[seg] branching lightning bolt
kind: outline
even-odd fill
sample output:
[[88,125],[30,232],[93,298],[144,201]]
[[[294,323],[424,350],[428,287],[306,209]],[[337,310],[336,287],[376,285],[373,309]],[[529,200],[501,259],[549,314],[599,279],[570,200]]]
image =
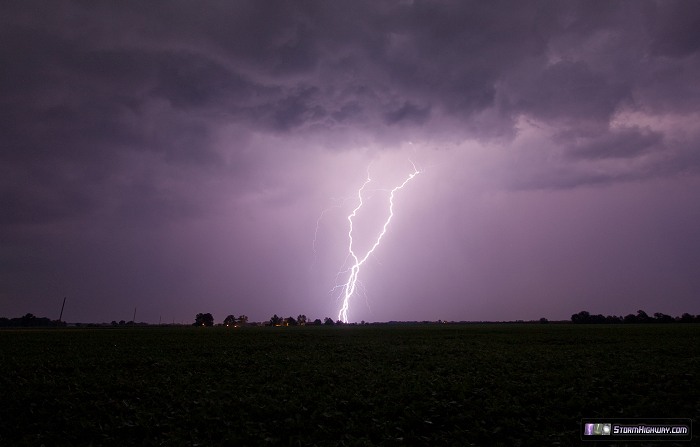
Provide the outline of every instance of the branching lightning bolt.
[[374,251],[380,244],[393,217],[394,197],[396,192],[401,189],[409,182],[421,172],[412,164],[414,171],[399,185],[390,190],[389,201],[389,214],[373,245],[362,257],[358,256],[353,247],[353,219],[357,214],[363,205],[363,192],[365,188],[371,181],[369,170],[365,181],[357,192],[358,204],[347,217],[349,224],[348,236],[349,240],[348,251],[348,257],[352,259],[353,264],[349,270],[349,276],[347,282],[341,286],[343,289],[343,300],[341,308],[338,315],[338,319],[346,323],[349,321],[347,315],[349,308],[350,298],[355,294],[358,284],[358,278],[361,267]]
[[326,213],[330,211],[335,208],[340,208],[344,205],[346,201],[351,200],[354,196],[339,199],[337,198],[331,198],[332,201],[341,202],[323,209],[317,219],[313,238],[312,243],[313,259],[311,265],[312,270],[315,265],[316,261],[317,249],[317,242],[319,230],[323,219]]

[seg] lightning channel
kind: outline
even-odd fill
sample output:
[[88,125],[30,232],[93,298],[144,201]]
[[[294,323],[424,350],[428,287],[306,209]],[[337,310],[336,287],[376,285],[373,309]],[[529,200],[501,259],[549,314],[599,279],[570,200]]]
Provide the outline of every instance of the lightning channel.
[[420,172],[412,162],[413,172],[406,177],[402,183],[390,190],[388,212],[388,216],[383,225],[374,242],[367,252],[363,256],[359,256],[354,249],[354,241],[353,237],[354,225],[353,221],[364,204],[363,195],[366,186],[372,181],[368,170],[366,179],[357,192],[358,204],[347,217],[349,225],[348,230],[348,258],[351,259],[352,265],[348,271],[348,281],[339,287],[343,288],[342,296],[342,305],[338,314],[338,319],[346,323],[348,322],[348,312],[351,299],[356,292],[358,285],[358,278],[362,266],[380,244],[383,238],[386,233],[394,214],[394,195],[420,173]]

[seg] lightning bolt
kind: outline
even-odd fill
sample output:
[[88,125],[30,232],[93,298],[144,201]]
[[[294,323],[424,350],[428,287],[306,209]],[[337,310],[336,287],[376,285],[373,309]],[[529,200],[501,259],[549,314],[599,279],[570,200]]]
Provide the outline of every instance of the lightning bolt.
[[313,242],[312,240],[313,259],[311,265],[311,270],[315,266],[316,260],[317,250],[316,245],[317,247],[317,242],[318,234],[321,222],[326,212],[327,212],[331,209],[336,207],[340,207],[340,205],[337,205],[330,207],[323,210],[317,219],[316,223],[316,227],[314,233]]
[[421,172],[416,167],[411,161],[413,168],[413,172],[399,185],[390,190],[389,199],[389,214],[383,226],[371,248],[361,258],[355,251],[353,247],[353,220],[363,205],[363,192],[366,186],[372,181],[368,170],[366,179],[357,192],[358,204],[347,217],[349,224],[348,237],[349,241],[348,250],[348,258],[352,259],[353,264],[349,270],[349,276],[347,282],[339,287],[342,287],[343,291],[342,295],[343,301],[337,318],[347,324],[348,320],[347,314],[349,309],[350,298],[355,294],[358,284],[358,278],[361,267],[380,244],[393,217],[394,199],[396,192],[400,190],[409,182]]
[[316,263],[317,249],[317,243],[318,235],[321,225],[321,223],[324,218],[325,214],[336,208],[340,208],[344,206],[346,202],[352,199],[354,197],[346,197],[344,198],[331,198],[331,201],[341,202],[336,204],[332,205],[327,208],[323,209],[316,221],[316,225],[313,237],[312,244],[313,259],[310,268],[313,269]]

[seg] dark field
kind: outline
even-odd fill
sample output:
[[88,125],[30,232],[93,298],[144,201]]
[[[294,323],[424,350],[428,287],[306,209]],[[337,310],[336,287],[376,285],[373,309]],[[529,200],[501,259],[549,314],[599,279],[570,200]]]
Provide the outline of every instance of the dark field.
[[579,445],[579,420],[583,417],[692,417],[696,432],[700,408],[700,325],[495,325],[469,325],[261,328],[155,328],[12,330],[0,331],[0,399],[0,446],[146,445],[232,445]]

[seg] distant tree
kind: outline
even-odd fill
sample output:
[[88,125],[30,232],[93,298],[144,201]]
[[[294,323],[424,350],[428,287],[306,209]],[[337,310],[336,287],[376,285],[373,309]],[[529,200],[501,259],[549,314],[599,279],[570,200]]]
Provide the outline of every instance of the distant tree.
[[334,323],[333,321],[330,317],[326,317],[324,320],[324,325],[330,326],[335,324]]
[[317,319],[314,320],[312,324],[315,325],[321,325],[323,324],[321,320],[317,318]]
[[344,324],[343,321],[342,321],[338,319],[337,321],[336,319],[335,325],[342,325]]
[[588,322],[591,323],[598,324],[602,324],[606,322],[606,321],[605,317],[601,314],[596,314],[598,315],[591,315]]
[[297,320],[293,317],[291,316],[284,319],[284,324],[287,326],[296,326],[297,324]]
[[572,315],[571,318],[572,323],[578,324],[582,324],[589,323],[590,321],[590,313],[586,311],[582,311],[580,312]]
[[[539,319],[539,323],[544,324],[545,324],[549,323],[548,319],[544,317],[543,317]],[[363,322],[362,322],[363,324],[365,323]]]
[[690,314],[686,312],[687,313],[683,313],[679,321],[683,323],[690,323],[694,322],[695,319],[694,319],[693,315]]
[[[623,322],[623,318],[614,316],[604,316],[601,314],[592,315],[586,311],[582,311],[578,313],[571,316],[571,322],[578,324],[603,324],[618,323]],[[637,322],[637,317],[633,315],[630,315],[631,319],[625,318],[624,322]]]
[[228,327],[229,326],[235,325],[236,321],[236,317],[233,315],[229,315],[224,319],[223,324]]
[[675,322],[674,318],[672,316],[657,312],[658,313],[654,313],[654,315],[656,322],[661,323],[671,323]]
[[639,322],[637,316],[633,314],[629,314],[625,316],[623,320],[623,323],[628,324],[632,324],[637,323]]
[[648,323],[652,320],[644,310],[638,310],[637,313],[637,321],[640,323]]
[[199,326],[209,326],[207,327],[213,326],[214,322],[214,319],[211,313],[198,313],[195,318],[195,323],[192,325]]
[[117,326],[118,324],[114,319],[111,323],[112,326]]
[[126,325],[126,321],[124,320],[120,320],[119,325],[122,326]]
[[273,326],[278,326],[282,325],[283,321],[283,319],[276,314],[274,314],[273,317],[271,317],[270,321],[270,325]]
[[37,324],[42,327],[55,326],[56,324],[57,323],[48,318],[44,317],[37,319]]
[[247,324],[248,322],[248,316],[244,315],[240,315],[237,320],[238,325],[242,326]]
[[299,314],[296,321],[298,325],[306,325],[307,323],[307,319],[306,315],[301,314],[300,316]]
[[36,318],[32,313],[28,313],[21,317],[21,325],[25,327],[34,326]]

